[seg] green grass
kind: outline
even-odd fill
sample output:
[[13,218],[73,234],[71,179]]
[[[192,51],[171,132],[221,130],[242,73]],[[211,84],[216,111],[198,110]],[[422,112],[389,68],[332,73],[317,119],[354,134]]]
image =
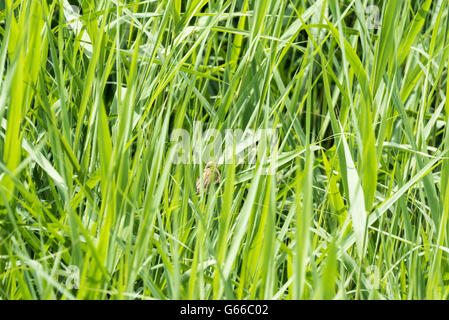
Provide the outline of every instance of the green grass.
[[[447,79],[449,63],[449,5],[446,0],[354,1],[324,0],[204,0],[94,1],[8,0],[0,5],[0,299],[449,299],[449,130],[449,83]],[[274,150],[261,149],[257,162],[219,164],[220,183],[197,195],[195,183],[207,163],[176,163],[179,149],[170,136],[179,128],[193,135],[199,123],[202,130],[276,129],[278,139]],[[198,143],[194,139],[187,150],[191,154]],[[237,157],[238,140],[230,156]]]

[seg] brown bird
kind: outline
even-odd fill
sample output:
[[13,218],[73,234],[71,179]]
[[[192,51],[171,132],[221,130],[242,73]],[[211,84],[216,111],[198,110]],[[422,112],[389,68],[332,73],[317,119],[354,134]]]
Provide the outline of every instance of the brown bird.
[[214,178],[214,184],[218,184],[220,181],[220,173],[215,163],[211,161],[207,163],[206,167],[204,169],[202,177],[198,178],[196,182],[196,187],[197,193],[200,193],[203,188],[207,192],[210,186],[210,181],[212,177],[213,174]]

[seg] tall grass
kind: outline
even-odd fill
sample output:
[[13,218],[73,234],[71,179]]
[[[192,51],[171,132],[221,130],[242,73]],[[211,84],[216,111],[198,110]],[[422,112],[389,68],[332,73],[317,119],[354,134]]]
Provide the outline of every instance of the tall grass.
[[[449,215],[448,62],[449,3],[445,0],[394,1],[282,0],[212,0],[86,1],[6,0],[0,7],[0,299],[447,299],[449,295]],[[223,134],[228,129],[277,129],[276,147],[253,162],[219,164],[220,182],[197,194],[195,185],[207,163],[178,163],[179,148],[171,138],[175,129],[183,129],[193,136],[198,125],[200,133],[213,128]],[[238,143],[233,143],[232,157],[237,158]],[[188,153],[193,153],[197,139],[192,139]]]

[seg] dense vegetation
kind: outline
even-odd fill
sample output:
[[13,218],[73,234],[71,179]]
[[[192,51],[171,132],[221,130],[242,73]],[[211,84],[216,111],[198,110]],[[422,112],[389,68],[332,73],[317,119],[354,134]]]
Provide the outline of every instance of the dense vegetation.
[[[326,0],[164,0],[128,1],[6,0],[0,7],[0,299],[447,299],[449,295],[449,157],[448,123],[449,5],[448,0],[352,1]],[[253,146],[259,154],[254,162],[247,153],[239,162],[214,160],[220,176],[207,187],[197,190],[197,179],[201,181],[207,161],[176,161],[180,153],[191,157],[203,132],[212,129],[224,136],[226,130],[275,130],[277,139],[268,149],[263,136]],[[180,129],[193,136],[186,150],[172,136]],[[231,161],[241,155],[238,151],[247,142],[237,137],[231,140]],[[226,142],[210,136],[212,140],[218,148]]]

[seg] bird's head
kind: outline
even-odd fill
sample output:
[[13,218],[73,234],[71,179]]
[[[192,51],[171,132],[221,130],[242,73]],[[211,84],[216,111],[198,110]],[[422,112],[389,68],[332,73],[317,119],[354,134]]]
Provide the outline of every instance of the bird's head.
[[216,164],[213,162],[211,161],[207,163],[205,169],[211,169],[216,168]]

